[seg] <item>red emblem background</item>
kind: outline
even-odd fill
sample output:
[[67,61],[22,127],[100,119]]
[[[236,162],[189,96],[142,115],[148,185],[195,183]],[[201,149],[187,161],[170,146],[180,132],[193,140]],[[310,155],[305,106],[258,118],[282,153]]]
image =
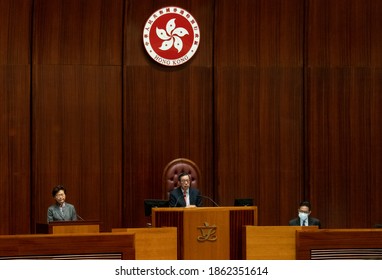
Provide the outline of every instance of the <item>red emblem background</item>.
[[[158,63],[168,66],[176,66],[187,62],[196,52],[199,45],[200,37],[200,32],[199,27],[195,19],[190,13],[183,9],[178,7],[165,7],[152,14],[145,24],[143,31],[143,43],[148,54]],[[160,47],[166,42],[173,45],[165,50],[161,50]],[[165,33],[169,38],[159,37],[157,33],[157,29]],[[172,20],[174,25],[170,30],[167,30],[167,24]],[[188,34],[179,34],[179,28],[186,30]],[[175,36],[177,42],[181,41],[182,45],[175,47]]]
[[[161,16],[154,22],[150,31],[149,36],[150,42],[153,49],[156,53],[164,58],[171,59],[176,59],[181,57],[185,55],[189,51],[192,46],[194,42],[194,32],[191,25],[187,19],[182,16],[178,14],[173,13],[169,13]],[[167,22],[174,18],[175,18],[176,27],[182,27],[186,29],[189,34],[182,37],[183,45],[182,51],[178,53],[178,50],[174,47],[170,48],[169,50],[163,51],[159,49],[163,42],[156,34],[156,28],[158,28],[166,30],[166,26]]]

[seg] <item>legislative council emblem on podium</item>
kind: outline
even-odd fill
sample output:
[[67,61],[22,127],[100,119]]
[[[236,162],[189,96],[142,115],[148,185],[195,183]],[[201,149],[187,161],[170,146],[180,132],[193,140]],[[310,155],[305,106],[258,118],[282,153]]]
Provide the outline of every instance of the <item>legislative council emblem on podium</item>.
[[201,226],[197,227],[201,234],[197,237],[197,240],[200,242],[211,241],[216,241],[217,239],[216,232],[217,228],[216,225],[212,225],[210,226],[208,222],[205,222],[203,226]]

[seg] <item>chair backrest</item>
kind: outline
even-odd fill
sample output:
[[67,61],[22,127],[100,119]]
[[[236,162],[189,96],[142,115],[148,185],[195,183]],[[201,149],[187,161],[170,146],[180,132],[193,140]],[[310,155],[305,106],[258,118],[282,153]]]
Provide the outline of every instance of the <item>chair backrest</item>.
[[169,193],[174,189],[178,187],[178,174],[185,172],[189,174],[191,178],[191,182],[190,187],[196,188],[200,189],[201,179],[201,173],[199,168],[196,163],[191,160],[184,158],[177,158],[168,163],[164,169],[162,177],[163,189],[163,199],[169,199]]

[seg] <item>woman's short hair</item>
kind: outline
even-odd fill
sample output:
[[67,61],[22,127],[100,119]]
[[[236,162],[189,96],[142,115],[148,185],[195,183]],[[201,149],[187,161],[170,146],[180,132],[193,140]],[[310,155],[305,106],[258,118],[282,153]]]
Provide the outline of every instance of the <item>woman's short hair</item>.
[[66,190],[64,186],[63,185],[59,185],[55,187],[54,187],[52,191],[52,196],[55,197],[58,192],[62,190],[63,190],[63,191],[66,195]]

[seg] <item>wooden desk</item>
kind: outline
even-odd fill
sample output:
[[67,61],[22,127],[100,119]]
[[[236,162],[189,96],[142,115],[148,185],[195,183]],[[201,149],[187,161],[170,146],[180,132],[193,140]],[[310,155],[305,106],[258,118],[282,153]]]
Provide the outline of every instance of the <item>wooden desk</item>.
[[164,227],[162,228],[116,228],[112,229],[112,233],[119,233],[124,232],[128,233],[135,234],[135,260],[177,260],[177,227]]
[[242,207],[208,207],[186,208],[153,208],[152,217],[152,225],[155,227],[178,227],[178,259],[194,259],[198,260],[205,259],[242,259],[242,226],[247,225],[257,225],[257,206],[244,206]]
[[307,231],[314,231],[318,230],[318,226],[245,226],[243,233],[243,259],[252,260],[292,260],[296,259],[296,231],[300,230]]
[[296,258],[301,260],[314,259],[382,259],[382,229],[327,229],[311,232],[297,232],[296,241]]
[[41,234],[62,234],[85,233],[100,233],[100,221],[54,221],[56,222],[44,223],[36,223],[36,233]]
[[135,259],[135,250],[134,246],[135,238],[134,234],[118,233],[107,233],[87,234],[46,234],[24,235],[0,235],[0,259],[131,259]]

